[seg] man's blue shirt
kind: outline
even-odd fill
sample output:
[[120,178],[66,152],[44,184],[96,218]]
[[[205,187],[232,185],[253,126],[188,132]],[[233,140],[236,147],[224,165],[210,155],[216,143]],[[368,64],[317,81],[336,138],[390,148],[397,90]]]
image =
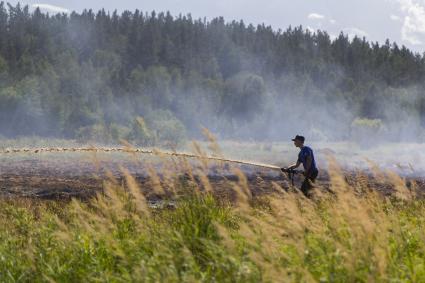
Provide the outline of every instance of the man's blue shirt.
[[307,157],[310,156],[311,156],[312,161],[310,170],[312,171],[316,171],[317,169],[314,156],[313,151],[310,147],[306,146],[303,146],[298,156],[298,161],[302,163],[304,168],[304,170],[306,170],[307,162]]

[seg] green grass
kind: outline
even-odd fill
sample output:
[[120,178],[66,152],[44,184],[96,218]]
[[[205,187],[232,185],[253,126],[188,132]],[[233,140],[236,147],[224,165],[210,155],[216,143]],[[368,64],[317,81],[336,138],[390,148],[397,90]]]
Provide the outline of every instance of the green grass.
[[[282,192],[256,198],[251,196],[243,175],[239,175],[240,180],[221,185],[234,188],[232,201],[213,195],[208,189],[216,189],[204,178],[199,186],[189,180],[182,183],[178,176],[169,178],[167,188],[174,188],[176,200],[176,208],[151,209],[133,178],[126,173],[126,182],[120,183],[113,179],[105,181],[105,193],[87,202],[73,201],[69,203],[20,199],[0,201],[0,282],[425,282],[425,201],[414,197],[399,177],[387,174],[398,194],[387,197],[365,190],[363,176],[349,186],[337,168],[330,166],[330,172],[332,195],[318,192],[312,201],[295,192]],[[223,153],[236,147],[235,155],[244,156],[245,152],[253,152],[256,145],[224,144]],[[259,152],[270,152],[270,158],[276,158],[277,153],[287,150],[288,145],[273,145],[271,148],[258,147]],[[158,195],[164,189],[153,188]]]
[[0,282],[9,282],[283,282],[423,282],[425,278],[425,201],[406,198],[385,198],[374,193],[354,194],[355,188],[349,188],[336,173],[331,184],[337,196],[317,195],[313,202],[296,193],[285,193],[254,199],[246,195],[243,182],[234,182],[235,193],[245,195],[232,203],[215,197],[209,193],[201,193],[201,188],[187,183],[174,208],[154,209],[149,208],[131,176],[126,176],[127,181],[125,185],[114,184],[113,180],[106,182],[106,193],[86,203],[75,201],[67,203],[26,200],[3,200],[0,207]]

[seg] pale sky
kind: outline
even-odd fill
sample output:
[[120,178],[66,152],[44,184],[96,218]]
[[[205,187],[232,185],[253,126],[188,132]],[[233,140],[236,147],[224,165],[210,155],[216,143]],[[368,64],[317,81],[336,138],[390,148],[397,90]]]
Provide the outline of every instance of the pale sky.
[[[205,18],[210,19],[222,15],[227,21],[243,19],[247,23],[271,25],[275,29],[286,29],[289,25],[296,26],[300,25],[313,30],[320,29],[325,30],[332,36],[337,36],[341,30],[352,36],[357,35],[361,37],[365,36],[370,41],[378,41],[382,44],[387,37],[391,41],[395,41],[400,45],[404,45],[420,53],[425,52],[425,0],[274,0],[138,0],[122,0],[118,1],[106,0],[25,0],[19,2],[34,7],[38,6],[43,10],[52,13],[59,12],[80,11],[87,7],[96,10],[103,8],[109,11],[118,10],[118,11],[139,9],[145,12],[156,11],[169,11],[174,15],[191,13],[193,18]],[[13,5],[19,1],[9,0]]]

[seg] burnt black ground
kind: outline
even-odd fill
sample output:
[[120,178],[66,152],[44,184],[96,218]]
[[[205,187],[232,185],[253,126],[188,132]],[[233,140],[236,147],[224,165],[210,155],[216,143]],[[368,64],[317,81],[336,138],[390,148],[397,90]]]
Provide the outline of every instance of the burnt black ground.
[[[229,165],[219,166],[211,163],[207,170],[201,168],[201,164],[190,164],[194,174],[194,180],[183,170],[173,173],[174,169],[182,167],[177,162],[171,163],[166,166],[149,164],[142,162],[137,162],[126,160],[106,160],[98,161],[73,159],[47,158],[22,158],[18,160],[3,160],[0,164],[0,197],[7,198],[21,197],[43,199],[67,200],[72,198],[87,199],[102,191],[104,187],[104,181],[109,179],[108,171],[119,183],[124,182],[123,168],[127,169],[137,182],[148,199],[156,200],[162,197],[153,189],[153,185],[148,173],[149,165],[157,171],[166,194],[174,189],[187,187],[193,181],[198,184],[198,188],[203,186],[198,172],[205,172],[216,194],[231,197],[235,185],[240,181],[234,170],[241,170],[246,177],[251,193],[255,196],[277,192],[282,188],[287,191],[291,186],[287,176],[275,170],[260,169],[249,166],[236,166]],[[357,189],[365,190],[376,190],[386,195],[393,193],[393,185],[368,173],[348,171],[343,173],[348,184]],[[425,182],[422,177],[406,177],[404,181],[410,188],[415,187],[415,193],[421,196],[425,188]],[[325,190],[330,190],[328,173],[322,171],[317,181],[317,188]],[[295,187],[299,186],[302,181],[302,176],[298,175],[295,179]]]

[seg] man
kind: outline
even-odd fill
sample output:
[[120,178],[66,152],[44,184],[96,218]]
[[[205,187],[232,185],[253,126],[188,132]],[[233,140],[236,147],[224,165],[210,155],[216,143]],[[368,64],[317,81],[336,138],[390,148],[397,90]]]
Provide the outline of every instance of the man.
[[300,154],[299,152],[297,163],[287,168],[283,168],[282,171],[287,170],[292,170],[299,167],[302,163],[304,168],[304,174],[305,178],[301,186],[301,190],[306,197],[310,197],[310,192],[312,188],[312,183],[314,183],[318,175],[318,170],[316,166],[313,150],[309,147],[304,145],[305,140],[306,139],[302,136],[297,135],[292,141],[296,147],[300,148]]

